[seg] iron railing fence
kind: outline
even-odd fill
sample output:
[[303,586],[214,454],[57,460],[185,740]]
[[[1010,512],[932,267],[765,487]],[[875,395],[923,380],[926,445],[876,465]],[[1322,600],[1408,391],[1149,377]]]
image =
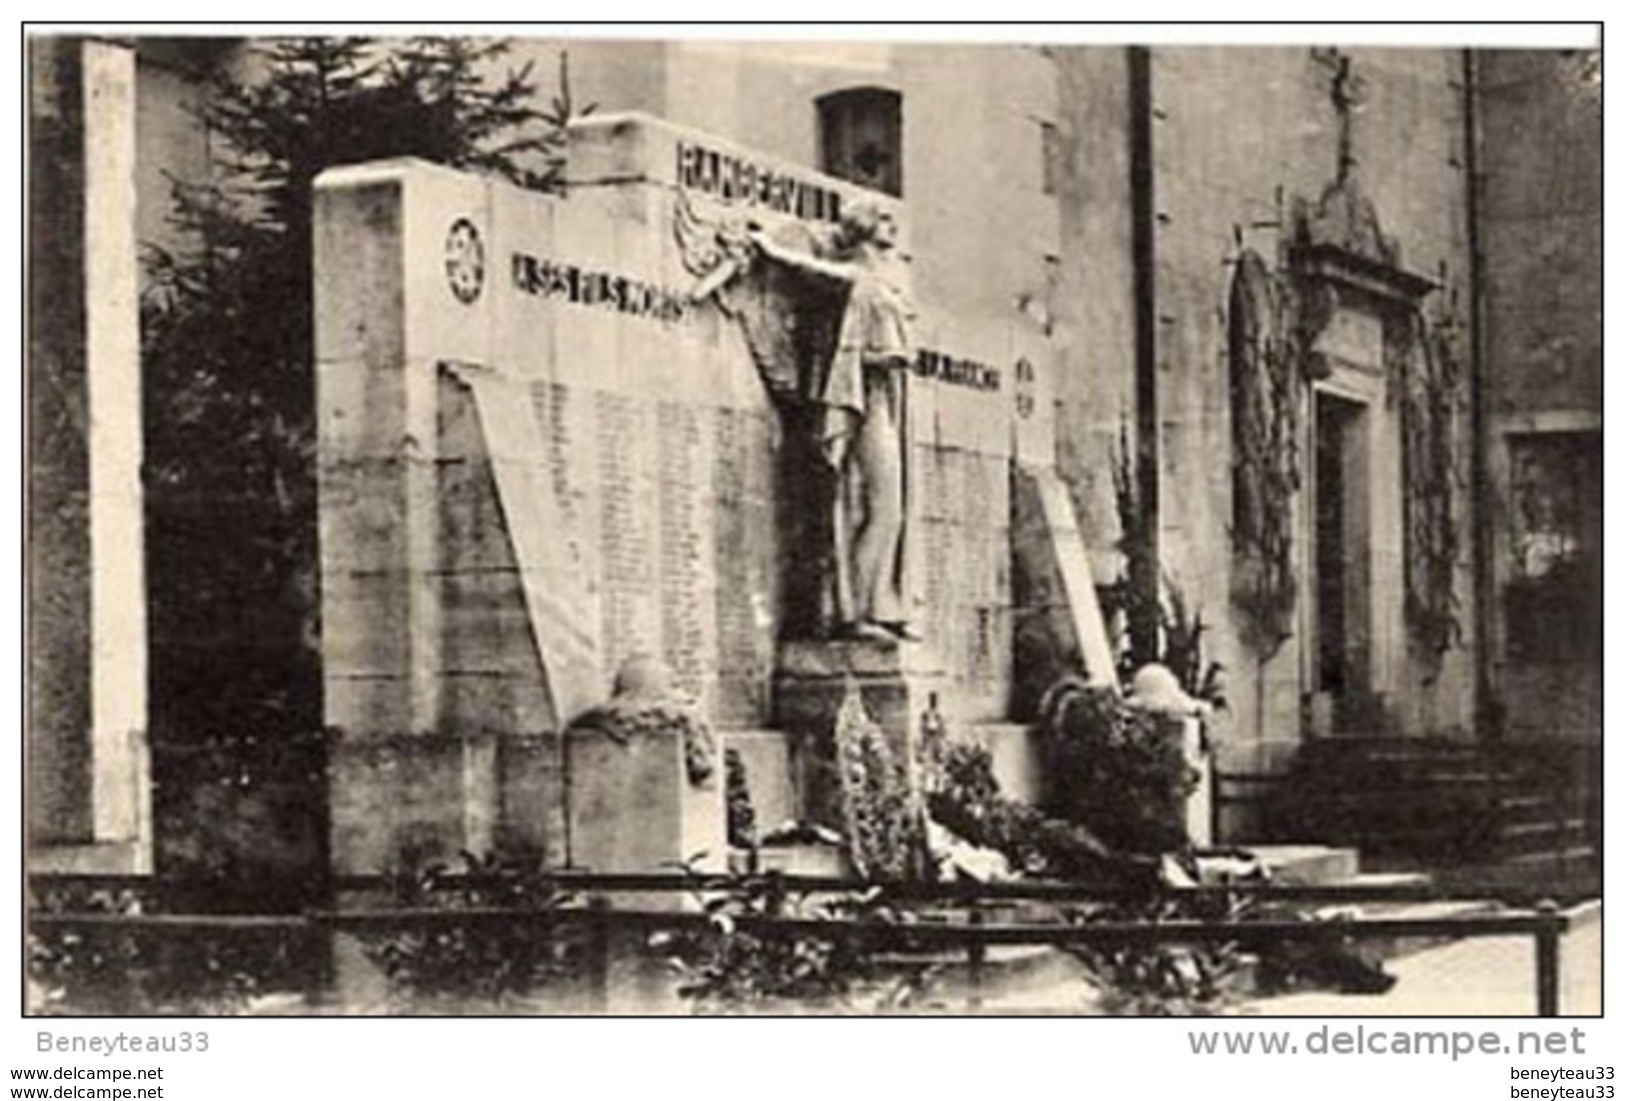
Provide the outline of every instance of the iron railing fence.
[[[380,875],[335,877],[323,885],[331,904],[297,913],[257,915],[161,912],[165,895],[192,900],[208,895],[203,885],[144,876],[30,875],[29,929],[38,960],[43,943],[92,943],[98,935],[123,938],[123,957],[98,961],[111,978],[123,968],[149,978],[169,960],[193,965],[208,942],[269,942],[281,967],[279,986],[300,990],[310,1013],[331,1010],[333,938],[338,935],[424,934],[499,930],[517,938],[571,939],[590,995],[585,1008],[602,1010],[609,1005],[610,947],[618,935],[701,930],[715,924],[714,915],[683,900],[730,895],[770,900],[762,913],[729,913],[733,928],[770,935],[803,935],[833,942],[857,939],[874,951],[963,953],[969,989],[967,1009],[976,1010],[989,949],[1001,946],[1045,946],[1102,949],[1201,944],[1259,948],[1293,942],[1353,942],[1528,937],[1533,951],[1536,1015],[1556,1016],[1560,1011],[1562,937],[1601,906],[1596,900],[1539,898],[1500,885],[1477,892],[1422,883],[1298,885],[1253,882],[1133,892],[1058,882],[885,882],[776,873],[741,875],[690,873],[610,874],[563,870],[514,875],[498,873],[451,874],[424,879]],[[1062,913],[1034,921],[1012,915],[1012,903],[1099,905],[1182,901],[1190,912],[1221,908],[1242,898],[1258,902],[1338,905],[1478,900],[1497,904],[1497,910],[1436,916],[1370,915],[1344,909],[1314,920],[1281,917],[1268,909],[1212,917],[1101,921]],[[963,909],[919,912],[904,920],[800,915],[777,902],[823,894]],[[493,905],[480,901],[522,885],[531,901]],[[147,942],[168,947],[146,954],[128,946]],[[617,896],[639,895],[632,905],[614,905]]]

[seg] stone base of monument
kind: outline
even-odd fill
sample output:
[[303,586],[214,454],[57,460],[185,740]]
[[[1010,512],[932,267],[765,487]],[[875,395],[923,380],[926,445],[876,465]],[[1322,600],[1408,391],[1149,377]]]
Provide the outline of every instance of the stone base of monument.
[[785,731],[762,729],[742,729],[719,732],[724,750],[736,752],[745,771],[745,779],[758,833],[766,833],[798,820],[800,816],[799,794],[796,788],[794,738]]
[[1250,845],[1245,848],[1267,869],[1271,880],[1282,884],[1307,886],[1354,882],[1360,873],[1358,849],[1338,847],[1315,844]]
[[[600,873],[669,873],[684,865],[702,871],[726,871],[728,858],[723,773],[720,760],[702,785],[689,782],[682,736],[670,731],[631,732],[622,738],[586,727],[569,732],[566,745],[568,847],[570,867]],[[671,892],[615,895],[617,907],[653,909],[684,905],[687,896]]]
[[360,736],[337,732],[327,745],[331,816],[331,858],[337,874],[371,874],[407,870],[436,864],[457,865],[460,854],[541,859],[550,864],[563,860],[562,790],[556,737],[506,734],[450,736],[428,733]]
[[774,724],[796,736],[796,762],[803,818],[838,827],[841,823],[834,745],[836,719],[850,686],[859,691],[867,715],[885,731],[895,759],[906,760],[915,749],[923,717],[934,701],[940,713],[950,717],[955,713],[948,697],[950,682],[945,665],[925,644],[910,641],[812,640],[781,643],[774,685]]
[[753,852],[735,851],[729,867],[737,874],[755,874],[774,873],[787,875],[837,878],[851,877],[854,873],[849,856],[842,846],[830,844],[789,844],[785,845],[764,845]]

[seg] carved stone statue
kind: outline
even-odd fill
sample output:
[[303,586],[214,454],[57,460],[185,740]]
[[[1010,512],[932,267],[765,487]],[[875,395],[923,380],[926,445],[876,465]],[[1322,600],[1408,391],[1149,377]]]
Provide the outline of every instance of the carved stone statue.
[[677,228],[686,262],[701,278],[693,297],[712,298],[741,323],[764,381],[781,404],[811,406],[817,450],[835,476],[830,507],[832,598],[836,632],[844,636],[888,641],[914,637],[908,626],[905,587],[907,377],[914,351],[908,329],[912,313],[896,255],[897,227],[891,215],[870,204],[855,204],[846,212],[833,239],[823,243],[802,227],[785,227],[805,239],[798,244],[760,231],[705,227],[680,201]]

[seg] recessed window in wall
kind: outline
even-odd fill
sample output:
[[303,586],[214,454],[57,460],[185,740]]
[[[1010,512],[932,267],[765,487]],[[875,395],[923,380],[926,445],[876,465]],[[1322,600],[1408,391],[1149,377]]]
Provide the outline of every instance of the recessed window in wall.
[[1505,609],[1508,658],[1545,664],[1595,658],[1601,654],[1601,435],[1597,432],[1550,432],[1514,435],[1508,438],[1510,467],[1509,564]]
[[895,196],[902,196],[902,135],[901,94],[893,90],[875,87],[860,87],[833,92],[817,100],[823,171],[838,178]]

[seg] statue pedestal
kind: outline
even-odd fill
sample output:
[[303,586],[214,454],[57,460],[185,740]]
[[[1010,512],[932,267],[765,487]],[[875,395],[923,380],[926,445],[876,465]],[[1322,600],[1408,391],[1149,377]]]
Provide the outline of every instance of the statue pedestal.
[[944,664],[923,643],[907,641],[816,640],[781,643],[774,695],[774,725],[795,734],[802,818],[842,828],[834,738],[835,723],[849,684],[856,685],[868,716],[882,728],[896,760],[917,764],[917,747],[922,719],[936,695],[938,712],[953,716],[947,695],[950,681]]
[[[569,850],[571,867],[603,873],[672,873],[678,863],[693,860],[697,870],[726,871],[728,854],[723,778],[720,766],[703,784],[692,784],[687,777],[683,738],[673,731],[634,731],[624,741],[585,726],[568,732],[566,745],[569,793]],[[658,909],[682,903],[686,895],[667,892],[616,896],[617,905]]]

